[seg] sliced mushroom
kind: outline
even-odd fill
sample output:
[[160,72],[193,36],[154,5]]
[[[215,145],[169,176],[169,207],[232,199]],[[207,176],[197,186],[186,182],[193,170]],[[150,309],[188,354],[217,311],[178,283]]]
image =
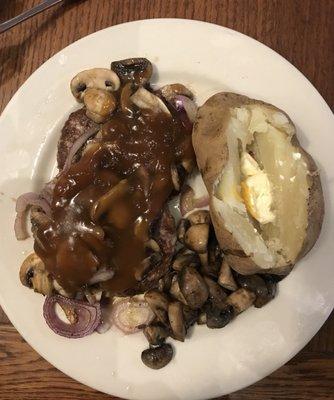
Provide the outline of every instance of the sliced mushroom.
[[160,92],[164,98],[169,101],[172,101],[176,96],[180,95],[188,97],[191,99],[194,97],[192,92],[186,87],[183,84],[177,83],[173,84],[169,84],[164,86],[160,89]]
[[151,270],[160,264],[162,260],[162,256],[161,253],[156,252],[145,258],[141,263],[140,267],[138,267],[135,271],[135,278],[138,282],[139,281],[143,280]]
[[197,324],[199,325],[203,325],[207,323],[207,317],[206,312],[202,311],[199,315],[197,319]]
[[188,215],[187,218],[189,221],[191,225],[203,224],[207,224],[210,225],[211,221],[210,215],[209,211],[205,210],[196,210]]
[[71,91],[73,95],[79,102],[83,102],[86,91],[88,89],[94,88],[95,89],[101,89],[109,92],[118,90],[120,86],[120,80],[118,76],[112,71],[108,69],[100,68],[94,68],[89,70],[85,70],[76,75],[72,80],[70,85]]
[[169,335],[169,333],[167,329],[162,325],[157,323],[153,323],[143,329],[143,332],[150,345],[155,345],[153,346],[161,345]]
[[274,277],[270,275],[263,275],[262,277],[264,280],[266,284],[267,290],[268,291],[261,295],[257,295],[257,297],[254,303],[255,308],[260,308],[266,304],[275,297],[277,289],[277,283]]
[[198,253],[205,253],[207,250],[208,241],[209,237],[209,225],[205,223],[201,223],[196,225],[191,226],[186,232],[184,238],[184,244],[190,249]]
[[162,278],[159,279],[158,286],[158,290],[162,292],[169,292],[169,291],[171,287],[172,281],[174,274],[173,272],[168,272],[164,274]]
[[214,306],[213,307],[209,307],[206,313],[206,323],[208,328],[214,329],[218,329],[223,327],[227,325],[233,318],[234,314],[234,310],[232,306],[228,305],[223,308],[219,308]]
[[34,252],[25,259],[21,266],[19,276],[20,274],[20,280],[23,285],[34,289],[34,291],[40,293],[44,295],[50,295],[53,291],[53,285],[51,277],[45,269],[44,263],[42,261]]
[[233,291],[237,290],[238,287],[235,281],[233,276],[232,271],[227,262],[224,258],[223,260],[220,269],[218,278],[218,282],[222,287],[227,289]]
[[180,289],[180,288],[178,280],[177,275],[174,275],[172,279],[170,290],[170,293],[173,298],[181,302],[185,305],[187,305],[187,302]]
[[144,88],[140,87],[129,99],[140,109],[149,113],[155,114],[162,113],[167,116],[172,117],[167,107],[161,99],[155,95]]
[[129,184],[127,179],[123,179],[112,188],[105,194],[98,199],[93,205],[91,211],[91,217],[94,222],[98,220],[101,216],[103,214],[109,210],[112,206],[115,201],[120,199],[129,189]]
[[205,276],[204,275],[204,280],[208,288],[209,292],[209,297],[213,306],[216,308],[221,309],[225,308],[225,307],[227,295],[224,291],[221,286],[219,286],[216,282],[209,278]]
[[149,305],[151,309],[156,316],[159,321],[166,325],[168,324],[168,299],[166,295],[156,290],[152,289],[145,293],[145,299]]
[[208,298],[209,292],[206,284],[203,278],[195,268],[191,266],[187,266],[182,269],[178,275],[178,281],[181,293],[182,293],[186,301],[188,306],[193,309],[197,309],[201,308]]
[[221,258],[221,250],[218,243],[215,235],[213,229],[210,233],[209,238],[208,249],[208,253],[209,263],[211,264],[218,263],[219,265],[217,268],[218,272],[219,271]]
[[188,185],[184,185],[181,191],[180,198],[180,211],[182,216],[184,216],[190,212],[195,208],[194,204],[195,194],[194,190]]
[[168,307],[168,316],[174,339],[178,340],[183,342],[185,338],[186,332],[185,324],[184,320],[183,311],[183,307],[181,303],[177,301],[175,302],[171,302]]
[[169,209],[168,206],[165,206],[160,215],[152,225],[151,223],[151,231],[152,237],[156,240],[160,247],[162,252],[166,256],[172,257],[175,251],[175,245],[177,240],[175,222],[174,218]]
[[172,164],[171,167],[171,175],[172,181],[174,188],[177,192],[180,191],[181,183],[180,177],[176,166],[174,165],[176,164]]
[[200,271],[203,276],[207,276],[216,280],[218,278],[218,274],[219,268],[217,263],[206,263],[207,257],[207,253],[205,253],[199,255],[201,259],[201,264]]
[[125,84],[121,91],[120,100],[120,106],[123,113],[127,115],[132,116],[133,114],[133,104],[130,98],[132,96],[133,92],[133,86],[131,82],[127,82],[129,83]]
[[153,69],[151,62],[145,58],[131,58],[112,62],[111,69],[116,72],[116,73],[123,83],[131,81],[132,82],[139,85],[143,85],[149,81],[152,75]]
[[217,280],[218,278],[219,271],[221,262],[221,252],[215,235],[213,229],[210,229],[209,236],[208,248],[207,252],[208,256],[208,265],[206,266],[202,265],[202,269],[201,270],[204,274],[209,276]]
[[86,107],[86,114],[88,118],[97,123],[102,123],[107,121],[116,107],[116,100],[113,94],[105,90],[91,88],[87,89],[84,95],[83,100]]
[[186,177],[187,172],[186,171],[181,164],[177,165],[173,164],[171,166],[171,175],[172,181],[175,191],[179,192],[181,188]]
[[204,269],[204,270],[209,267],[208,260],[208,253],[206,252],[204,253],[200,253],[199,256],[201,264]]
[[187,330],[190,326],[194,325],[198,318],[199,313],[198,310],[194,310],[189,307],[190,306],[183,305],[183,311],[185,326]]
[[173,350],[171,344],[164,344],[158,347],[154,347],[144,350],[141,355],[142,362],[148,367],[154,369],[160,369],[166,366],[171,360],[173,356]]
[[235,314],[238,314],[244,311],[248,308],[254,303],[256,296],[254,293],[246,289],[242,288],[237,290],[228,296],[227,301],[226,299],[227,304],[232,305],[234,310]]
[[182,243],[184,243],[184,239],[186,231],[189,229],[190,224],[188,220],[186,219],[181,219],[179,222],[177,229],[177,236],[178,240]]
[[176,255],[174,259],[172,264],[172,268],[177,271],[180,271],[184,266],[189,265],[194,265],[198,264],[198,259],[196,253],[195,253],[188,249],[184,248],[182,248]]
[[210,233],[209,235],[209,239],[207,252],[200,254],[201,266],[201,273],[212,278],[217,279],[219,270],[220,258],[220,252],[216,245],[216,241],[215,236]]
[[236,278],[239,285],[241,287],[251,291],[258,297],[263,297],[267,296],[268,292],[267,286],[265,282],[261,277],[261,276],[255,274],[253,275],[242,275],[238,274]]

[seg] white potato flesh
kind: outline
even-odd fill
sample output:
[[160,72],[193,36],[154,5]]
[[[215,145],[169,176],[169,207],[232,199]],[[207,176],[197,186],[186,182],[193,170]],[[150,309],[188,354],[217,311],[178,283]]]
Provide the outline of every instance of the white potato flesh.
[[[308,168],[297,148],[291,144],[291,136],[294,130],[288,119],[283,113],[275,111],[264,105],[255,104],[232,109],[226,133],[229,155],[229,159],[216,185],[214,205],[223,218],[225,227],[233,236],[243,250],[255,263],[263,268],[270,268],[289,264],[294,262],[301,250],[306,232],[308,220],[307,216],[308,196]],[[265,223],[259,218],[256,225],[248,214],[240,188],[241,181],[246,178],[240,169],[242,152],[251,150],[262,171],[270,182],[270,195],[273,199],[272,211],[275,218],[265,219]]]
[[256,133],[255,138],[254,147],[257,157],[262,163],[264,169],[269,176],[272,184],[276,218],[273,223],[274,230],[270,224],[262,226],[263,234],[268,238],[273,237],[273,233],[277,232],[283,256],[285,257],[287,262],[294,262],[301,250],[304,241],[308,220],[308,183],[307,178],[308,170],[307,166],[297,148],[292,145],[286,134],[271,126],[270,126],[267,133]]
[[240,214],[231,206],[225,202],[215,197],[213,203],[216,210],[224,221],[225,228],[230,232],[231,232],[234,238],[248,256],[250,256],[255,263],[265,269],[275,267],[277,264],[277,257],[275,253],[269,249],[265,242],[257,230],[256,230],[246,214]]

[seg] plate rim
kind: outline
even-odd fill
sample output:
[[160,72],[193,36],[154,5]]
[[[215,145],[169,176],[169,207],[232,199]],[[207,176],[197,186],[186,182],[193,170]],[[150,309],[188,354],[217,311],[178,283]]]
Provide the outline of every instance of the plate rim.
[[[46,68],[49,61],[58,57],[63,51],[96,34],[104,31],[108,31],[118,27],[142,23],[155,23],[159,21],[168,22],[181,22],[189,24],[197,24],[215,27],[241,37],[247,41],[251,40],[280,58],[286,64],[296,72],[297,72],[300,78],[319,95],[323,102],[322,106],[325,106],[331,115],[334,123],[334,116],[329,106],[322,95],[303,73],[299,70],[289,61],[280,54],[263,43],[243,33],[227,27],[213,23],[204,21],[180,18],[153,18],[151,19],[142,19],[116,24],[94,32],[82,37],[66,46],[53,55],[40,65],[22,84],[13,95],[0,115],[0,121],[8,113],[12,103],[16,100],[20,93],[28,84],[29,80]],[[102,391],[99,387],[86,382],[83,378],[77,378],[66,372],[62,368],[57,366],[49,360],[49,356],[35,349],[35,346],[31,344],[30,339],[26,339],[26,333],[22,334],[22,329],[18,330],[15,316],[9,315],[5,300],[0,291],[0,304],[6,314],[17,331],[32,348],[36,352],[53,366],[69,377],[81,383],[98,391]],[[334,304],[332,304],[331,309],[324,314],[325,316],[320,326],[312,329],[312,333],[309,334],[306,342],[298,345],[292,355],[290,354],[284,364],[280,362],[267,373],[265,373],[257,379],[251,383],[247,383],[239,388],[235,391],[239,391],[261,380],[265,377],[270,375],[276,370],[284,365],[296,355],[314,336],[322,327],[332,313]],[[136,399],[132,396],[128,396],[127,399]]]

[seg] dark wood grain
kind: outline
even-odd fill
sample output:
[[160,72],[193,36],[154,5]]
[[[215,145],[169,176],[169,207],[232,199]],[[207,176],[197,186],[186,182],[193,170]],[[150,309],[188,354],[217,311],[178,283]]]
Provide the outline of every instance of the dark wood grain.
[[[115,24],[138,19],[164,17],[190,18],[212,22],[238,30],[268,45],[286,58],[305,74],[321,93],[332,109],[334,108],[334,0],[328,0],[192,0],[96,0],[72,1],[60,6],[55,7],[0,36],[0,113],[20,85],[48,58],[72,42],[92,32]],[[63,375],[44,360],[26,344],[0,309],[0,400],[7,400],[75,400],[80,399],[99,400],[112,398],[88,388]],[[293,360],[270,376],[250,387],[225,397],[220,400],[287,400],[334,399],[334,320],[333,315],[316,336]],[[40,2],[40,0],[0,0],[0,21],[5,20]]]

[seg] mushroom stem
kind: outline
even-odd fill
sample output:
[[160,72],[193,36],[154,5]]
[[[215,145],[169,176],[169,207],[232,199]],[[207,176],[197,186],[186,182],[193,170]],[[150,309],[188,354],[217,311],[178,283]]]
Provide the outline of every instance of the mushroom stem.
[[147,302],[149,306],[160,322],[161,322],[165,325],[168,324],[168,319],[167,315],[168,309],[168,299],[166,295],[156,290],[152,289],[145,293],[145,299]]
[[97,123],[102,123],[107,121],[116,107],[116,100],[114,96],[109,91],[98,89],[92,88],[86,90],[83,98],[86,109],[86,113],[87,117]]

